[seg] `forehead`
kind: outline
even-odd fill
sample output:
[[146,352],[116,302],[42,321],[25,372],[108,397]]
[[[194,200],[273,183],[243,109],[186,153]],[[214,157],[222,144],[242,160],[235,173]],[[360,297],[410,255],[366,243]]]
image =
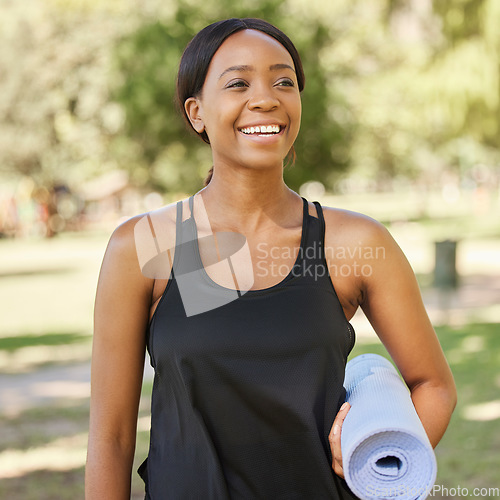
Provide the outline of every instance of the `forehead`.
[[247,29],[238,32],[227,38],[215,53],[210,64],[207,77],[209,77],[214,74],[218,75],[228,67],[235,65],[248,65],[257,66],[260,64],[268,66],[274,64],[285,63],[294,67],[293,59],[285,47],[274,38],[262,32],[256,30]]

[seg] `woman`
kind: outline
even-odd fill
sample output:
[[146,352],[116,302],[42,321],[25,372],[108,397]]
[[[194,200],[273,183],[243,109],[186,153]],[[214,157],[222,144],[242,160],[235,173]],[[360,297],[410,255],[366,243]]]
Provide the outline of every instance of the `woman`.
[[254,19],[231,19],[208,26],[190,42],[181,61],[177,83],[178,97],[189,125],[212,147],[213,169],[206,186],[191,198],[125,222],[113,233],[104,259],[96,297],[90,429],[86,484],[87,499],[128,499],[145,350],[147,345],[155,371],[149,456],[139,470],[146,484],[146,498],[203,499],[354,498],[343,479],[340,439],[342,423],[349,409],[342,385],[346,360],[355,340],[349,321],[360,305],[407,382],[415,406],[432,444],[436,445],[444,433],[454,407],[456,395],[453,378],[423,306],[415,276],[400,249],[382,225],[363,215],[309,203],[287,187],[283,180],[283,160],[291,150],[299,130],[304,75],[298,53],[286,35],[268,23]]

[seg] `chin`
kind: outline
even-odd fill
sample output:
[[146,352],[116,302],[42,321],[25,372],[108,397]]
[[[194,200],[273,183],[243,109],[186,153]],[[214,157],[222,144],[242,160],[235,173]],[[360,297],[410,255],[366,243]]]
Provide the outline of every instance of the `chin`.
[[247,168],[262,171],[268,171],[277,169],[282,170],[284,161],[283,159],[271,159],[273,160],[268,159],[257,159],[251,163],[247,161],[244,166]]
[[263,154],[251,154],[247,156],[244,160],[244,164],[252,168],[266,169],[281,168],[283,167],[285,156],[287,155],[277,154],[261,153]]

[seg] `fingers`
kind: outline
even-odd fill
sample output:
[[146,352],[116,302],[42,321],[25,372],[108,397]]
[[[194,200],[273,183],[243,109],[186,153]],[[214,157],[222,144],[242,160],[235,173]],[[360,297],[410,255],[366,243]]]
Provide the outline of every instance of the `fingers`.
[[332,468],[337,475],[344,478],[341,445],[341,431],[344,420],[350,408],[350,403],[345,402],[341,407],[335,418],[329,435],[329,439],[332,456]]

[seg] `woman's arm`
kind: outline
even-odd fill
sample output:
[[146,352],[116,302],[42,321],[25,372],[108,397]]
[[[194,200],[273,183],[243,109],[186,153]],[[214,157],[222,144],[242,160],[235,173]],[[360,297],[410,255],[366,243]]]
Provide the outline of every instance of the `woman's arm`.
[[402,251],[385,228],[378,223],[373,225],[369,235],[371,245],[385,249],[372,264],[373,274],[365,279],[363,298],[361,307],[398,368],[410,390],[413,403],[433,447],[437,445],[446,429],[456,404],[456,390],[453,377],[438,340],[424,307],[420,291],[414,274]]
[[134,242],[135,219],[131,219],[116,229],[111,238],[102,265],[97,290],[94,317],[94,332],[92,357],[90,421],[85,490],[87,500],[100,499],[130,499],[131,472],[135,448],[138,408],[142,383],[145,352],[145,334],[148,320],[153,280],[146,278],[141,274]]
[[[353,271],[350,276],[335,283],[339,297],[349,318],[354,314],[355,308],[359,304],[397,366],[410,390],[413,403],[433,447],[437,445],[445,431],[456,403],[456,390],[452,374],[424,307],[416,278],[404,254],[387,230],[380,224],[372,219],[356,214],[344,212],[340,217],[337,213],[329,213],[330,227],[336,227],[337,242],[330,240],[330,244],[348,247],[347,255],[355,256],[345,262]],[[330,435],[334,471],[343,477],[340,437],[342,423],[349,409],[348,405],[336,416]]]

